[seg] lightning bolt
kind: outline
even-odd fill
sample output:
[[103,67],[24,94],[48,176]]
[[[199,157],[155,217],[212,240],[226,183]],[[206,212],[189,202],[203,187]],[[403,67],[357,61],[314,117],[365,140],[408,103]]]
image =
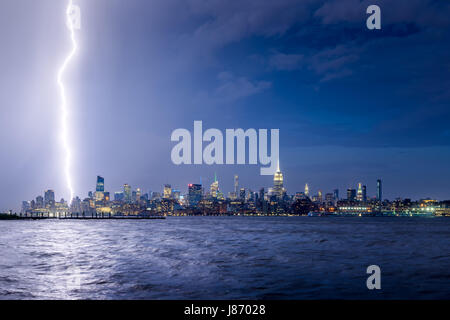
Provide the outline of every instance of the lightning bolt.
[[71,15],[73,4],[73,0],[70,0],[67,7],[66,11],[67,25],[70,31],[70,36],[72,44],[72,49],[64,61],[58,72],[57,80],[60,91],[61,99],[61,135],[63,147],[65,154],[65,164],[64,169],[67,186],[70,193],[69,204],[70,204],[74,196],[74,191],[72,182],[71,169],[71,162],[72,154],[70,145],[68,120],[69,114],[69,108],[67,101],[63,80],[63,75],[68,65],[75,54],[77,50],[77,44],[75,38],[75,32],[73,22],[70,15]]

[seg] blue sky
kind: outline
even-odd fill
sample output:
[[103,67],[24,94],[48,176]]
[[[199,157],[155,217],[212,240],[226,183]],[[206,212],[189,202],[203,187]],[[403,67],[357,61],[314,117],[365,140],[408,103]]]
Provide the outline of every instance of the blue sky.
[[[302,0],[257,1],[181,0],[156,1],[78,0],[82,15],[82,29],[76,34],[80,49],[65,75],[71,108],[70,137],[73,148],[73,174],[76,193],[84,198],[94,187],[96,174],[104,175],[106,190],[118,191],[124,182],[143,190],[161,191],[163,184],[170,183],[184,192],[188,183],[201,181],[209,186],[216,171],[221,189],[231,191],[234,173],[239,174],[242,185],[254,190],[272,185],[271,177],[259,176],[259,166],[174,166],[170,159],[170,133],[177,128],[193,129],[193,120],[202,120],[204,128],[279,128],[281,165],[289,194],[301,191],[307,182],[313,191],[329,192],[338,187],[343,195],[347,188],[361,182],[368,186],[368,193],[373,197],[377,178],[383,178],[386,197],[450,199],[450,138],[450,77],[450,18],[449,1],[414,0],[380,1],[341,0],[337,1]],[[21,200],[33,198],[45,189],[55,189],[59,198],[68,196],[63,173],[62,152],[59,138],[60,120],[56,73],[70,47],[68,32],[64,25],[65,1],[5,0],[0,6],[0,32],[2,44],[0,55],[0,127],[2,155],[0,159],[0,209],[18,208]],[[365,27],[366,9],[369,4],[378,4],[382,11],[382,30],[370,31]]]

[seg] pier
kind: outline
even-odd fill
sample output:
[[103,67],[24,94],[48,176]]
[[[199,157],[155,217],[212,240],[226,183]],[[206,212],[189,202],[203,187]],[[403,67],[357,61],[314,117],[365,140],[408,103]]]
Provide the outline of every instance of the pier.
[[34,214],[24,213],[25,214],[19,213],[21,214],[0,214],[0,220],[45,220],[49,219],[68,220],[153,220],[166,219],[165,216],[139,215],[116,215],[101,213],[93,213],[89,214],[79,213],[59,213],[55,214],[45,213]]

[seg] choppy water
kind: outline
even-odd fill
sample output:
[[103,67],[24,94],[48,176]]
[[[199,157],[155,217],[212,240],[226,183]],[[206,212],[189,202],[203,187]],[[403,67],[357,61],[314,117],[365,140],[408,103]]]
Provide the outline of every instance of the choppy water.
[[[170,217],[165,220],[111,221],[0,221],[0,299],[7,299],[329,299],[450,299],[450,218],[359,218],[311,217]],[[380,265],[382,274],[380,291],[369,291],[366,286],[366,267],[372,264]]]

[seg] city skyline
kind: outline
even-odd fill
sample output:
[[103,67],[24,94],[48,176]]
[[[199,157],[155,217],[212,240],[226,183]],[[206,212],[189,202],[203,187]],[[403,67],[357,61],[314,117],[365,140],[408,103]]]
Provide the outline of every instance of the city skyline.
[[95,187],[95,191],[89,191],[87,197],[76,196],[70,202],[63,199],[55,202],[55,192],[51,190],[45,190],[44,197],[40,195],[30,201],[23,201],[20,216],[40,218],[81,217],[101,218],[122,217],[126,216],[143,217],[175,215],[239,215],[243,214],[252,215],[349,215],[353,216],[394,215],[432,215],[443,216],[450,215],[450,200],[440,201],[433,199],[403,199],[399,198],[392,201],[383,197],[383,183],[381,179],[376,180],[376,195],[372,198],[367,192],[367,186],[359,182],[357,188],[350,187],[346,191],[346,197],[340,197],[339,189],[335,189],[331,192],[319,190],[313,195],[307,182],[303,191],[297,191],[293,194],[289,194],[284,185],[284,176],[278,163],[271,188],[262,187],[254,191],[243,185],[239,184],[239,175],[233,175],[234,189],[226,194],[220,188],[220,184],[215,173],[211,186],[192,183],[188,184],[186,192],[172,188],[172,184],[165,184],[162,191],[150,191],[146,192],[138,187],[134,188],[127,183],[123,184],[122,190],[112,193],[105,188],[105,177],[97,176]]
[[[422,196],[417,198],[409,197],[407,195],[390,198],[384,195],[385,186],[382,183],[382,179],[378,178],[370,183],[358,182],[343,188],[336,187],[330,190],[316,186],[310,182],[305,182],[303,190],[288,190],[285,186],[285,179],[278,163],[276,173],[272,176],[268,176],[271,181],[267,184],[253,187],[239,183],[239,175],[233,174],[228,180],[232,181],[232,186],[227,189],[222,187],[224,182],[217,175],[217,171],[214,171],[214,175],[211,179],[207,177],[198,177],[198,181],[191,181],[183,186],[171,183],[166,183],[159,187],[153,188],[147,188],[137,185],[125,183],[118,187],[107,188],[105,188],[105,177],[97,175],[96,183],[94,188],[88,190],[81,194],[76,193],[73,198],[83,199],[92,197],[97,200],[97,193],[108,194],[112,202],[117,193],[123,193],[125,198],[130,199],[132,193],[139,192],[139,194],[147,194],[151,199],[152,193],[158,193],[162,199],[166,194],[166,189],[175,190],[182,196],[186,196],[191,186],[196,185],[201,186],[202,195],[213,193],[213,187],[217,198],[218,191],[224,196],[224,199],[229,199],[231,193],[239,194],[240,189],[245,189],[245,191],[257,192],[263,187],[266,191],[273,190],[273,193],[280,196],[284,193],[288,195],[294,196],[299,193],[303,193],[312,199],[317,196],[320,199],[325,199],[325,195],[333,195],[333,199],[352,199],[356,201],[365,202],[369,200],[374,200],[381,201],[385,200],[390,201],[398,199],[410,199],[414,201],[429,200],[445,201],[450,199],[450,197],[441,199],[430,196]],[[45,189],[43,200],[48,198],[47,192],[52,192],[51,198],[55,201],[55,193],[54,189]],[[9,207],[8,210],[16,210]],[[62,197],[61,200],[68,201]],[[339,195],[347,195],[344,197]]]
[[[216,171],[223,189],[233,189],[233,175],[237,174],[242,182],[254,189],[271,183],[271,178],[258,176],[259,166],[176,166],[171,161],[171,133],[178,128],[191,128],[193,121],[201,120],[206,128],[278,128],[280,132],[280,156],[287,190],[302,190],[306,182],[314,190],[340,190],[342,196],[348,187],[362,182],[371,196],[376,192],[373,182],[381,178],[385,184],[384,193],[390,200],[398,197],[447,199],[450,194],[450,134],[447,123],[450,119],[448,70],[450,45],[449,3],[435,0],[380,2],[383,13],[382,30],[367,30],[366,1],[273,1],[265,5],[259,1],[243,0],[238,8],[227,2],[175,1],[136,2],[131,6],[123,6],[120,0],[73,0],[81,9],[81,28],[75,34],[79,49],[64,72],[64,83],[70,107],[69,136],[72,149],[71,174],[75,194],[82,195],[93,186],[91,177],[99,174],[108,178],[108,185],[118,189],[126,179],[130,185],[153,190],[171,182],[181,188],[202,178],[210,184]],[[64,170],[65,166],[60,137],[61,102],[56,79],[58,70],[72,48],[64,14],[67,2],[47,0],[30,3],[26,11],[20,1],[7,0],[2,4],[0,36],[2,40],[0,112],[0,134],[3,138],[0,166],[0,212],[14,207],[24,199],[33,197],[37,190],[54,189],[64,198],[70,197]]]

